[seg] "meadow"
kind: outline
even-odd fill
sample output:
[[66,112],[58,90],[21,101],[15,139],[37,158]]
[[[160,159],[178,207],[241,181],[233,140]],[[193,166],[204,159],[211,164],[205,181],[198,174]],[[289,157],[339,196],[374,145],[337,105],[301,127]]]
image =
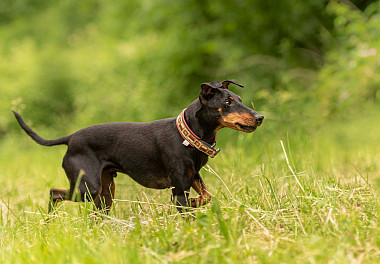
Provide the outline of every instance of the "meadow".
[[[37,145],[21,132],[8,137],[2,145],[0,157],[2,195],[1,204],[1,263],[227,263],[378,263],[380,255],[380,246],[378,222],[379,204],[376,179],[380,179],[379,168],[379,147],[375,144],[378,134],[371,129],[378,115],[360,119],[360,123],[326,120],[318,131],[310,133],[300,127],[269,119],[252,135],[225,129],[220,132],[218,143],[222,150],[220,154],[201,170],[205,182],[214,197],[210,204],[193,210],[195,219],[180,216],[170,202],[170,190],[154,190],[141,187],[126,175],[119,174],[116,180],[116,195],[114,205],[109,215],[95,214],[91,203],[63,202],[54,215],[47,215],[48,191],[50,187],[65,188],[68,184],[60,165],[66,146],[48,148]],[[273,134],[273,126],[288,127],[280,132]]]

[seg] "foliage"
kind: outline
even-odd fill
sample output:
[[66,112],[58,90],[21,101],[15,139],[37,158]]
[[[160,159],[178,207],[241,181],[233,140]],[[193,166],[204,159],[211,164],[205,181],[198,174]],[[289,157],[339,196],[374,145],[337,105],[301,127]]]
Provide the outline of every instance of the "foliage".
[[[116,120],[145,121],[175,115],[196,96],[200,83],[216,79],[236,78],[247,87],[240,92],[248,105],[252,101],[270,116],[296,121],[312,114],[316,106],[325,114],[339,113],[349,106],[369,98],[376,102],[377,85],[376,72],[378,39],[367,31],[378,32],[378,3],[371,4],[364,12],[350,10],[347,6],[333,2],[329,4],[326,13],[323,1],[299,1],[265,2],[254,0],[241,2],[221,1],[172,1],[128,1],[124,2],[86,1],[62,1],[58,2],[20,1],[4,1],[0,32],[2,40],[0,48],[1,93],[0,104],[0,133],[6,133],[15,124],[8,109],[27,111],[27,119],[39,126],[56,127],[61,124],[71,132],[80,126]],[[290,110],[303,105],[304,111],[298,113]],[[353,75],[352,70],[361,73]]]
[[[24,1],[25,8],[18,8],[17,2],[5,1],[6,7],[0,34],[3,40],[0,48],[2,80],[1,112],[6,112],[11,108],[28,111],[28,118],[40,126],[53,126],[70,120],[70,125],[79,124],[84,125],[115,120],[144,121],[174,115],[195,97],[202,82],[218,79],[236,78],[247,87],[242,92],[248,103],[253,100],[257,104],[276,109],[281,105],[296,97],[306,82],[315,76],[314,70],[320,65],[323,52],[323,35],[332,28],[332,19],[324,11],[324,4],[320,1],[310,1],[306,4],[302,1],[238,1],[136,1],[112,2],[100,0],[96,1],[62,1],[50,4],[42,1]],[[14,121],[4,114],[0,121],[1,131],[6,132]],[[287,107],[279,107],[282,112]]]
[[379,69],[380,57],[380,42],[375,33],[380,31],[380,21],[379,2],[371,4],[364,12],[350,10],[347,6],[331,3],[328,10],[336,15],[335,23],[336,37],[334,45],[334,49],[327,53],[327,63],[322,69],[319,75],[318,95],[321,99],[323,112],[329,114],[343,113],[347,115],[362,108],[368,102],[379,102],[378,93],[380,85],[380,73]]

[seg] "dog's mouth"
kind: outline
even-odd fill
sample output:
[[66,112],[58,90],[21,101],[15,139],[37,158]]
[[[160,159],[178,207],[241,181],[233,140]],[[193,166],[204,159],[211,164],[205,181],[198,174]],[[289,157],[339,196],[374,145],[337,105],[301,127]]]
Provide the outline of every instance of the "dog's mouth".
[[254,115],[247,113],[240,114],[238,113],[231,113],[221,117],[221,124],[220,128],[223,127],[227,127],[240,131],[248,133],[254,132],[257,128],[257,127],[261,125],[262,122],[257,120],[256,119]]
[[238,130],[249,133],[254,132],[256,130],[257,126],[251,125],[244,125],[239,123],[235,123],[235,125],[238,129]]

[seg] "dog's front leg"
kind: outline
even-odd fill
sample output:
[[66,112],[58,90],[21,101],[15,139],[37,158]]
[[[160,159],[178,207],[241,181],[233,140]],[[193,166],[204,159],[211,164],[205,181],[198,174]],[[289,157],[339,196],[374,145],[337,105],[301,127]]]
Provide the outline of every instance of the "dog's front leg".
[[172,190],[172,202],[176,205],[179,212],[181,213],[189,207],[189,202],[188,198],[189,194],[189,190],[187,191],[180,189],[182,188],[174,187]]
[[194,178],[192,185],[192,187],[200,196],[196,198],[192,198],[190,199],[190,203],[191,207],[197,207],[202,206],[206,204],[210,201],[212,196],[208,191],[204,183],[199,174],[200,173],[197,173]]
[[194,169],[194,165],[188,161],[180,162],[176,163],[174,169],[173,167],[173,172],[170,177],[171,181],[172,191],[172,202],[176,205],[179,212],[182,213],[190,208],[189,195],[193,180],[196,173]]

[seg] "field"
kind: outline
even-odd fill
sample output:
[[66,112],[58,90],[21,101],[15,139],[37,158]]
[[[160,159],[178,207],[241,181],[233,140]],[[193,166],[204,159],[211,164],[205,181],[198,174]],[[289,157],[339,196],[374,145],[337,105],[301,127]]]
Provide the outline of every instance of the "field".
[[[57,212],[51,216],[46,215],[48,191],[51,187],[67,188],[67,180],[60,165],[66,146],[48,148],[37,145],[21,132],[10,135],[4,139],[0,154],[0,183],[2,187],[0,230],[0,263],[291,263],[378,263],[380,255],[380,230],[378,226],[379,204],[376,179],[380,178],[378,135],[373,123],[378,117],[373,110],[370,116],[352,116],[351,122],[328,120],[324,121],[318,131],[309,131],[293,125],[274,133],[273,127],[282,126],[280,122],[270,118],[252,135],[225,129],[220,132],[218,143],[223,151],[200,172],[214,198],[210,204],[194,210],[195,218],[179,216],[171,204],[169,190],[158,191],[141,187],[126,175],[119,174],[116,180],[116,199],[110,215],[95,215],[91,203],[62,203]],[[360,125],[355,122],[356,118],[361,118]]]
[[[380,37],[380,2],[372,0],[321,1],[317,0],[267,1],[255,0],[235,1],[219,0],[187,1],[145,0],[108,1],[104,0],[60,1],[34,0],[0,0],[0,174],[0,263],[292,263],[379,263],[380,255],[379,201],[380,189]],[[234,78],[244,85],[244,89],[231,85],[230,90],[241,96],[244,103],[266,117],[262,125],[253,135],[225,129],[219,132],[217,145],[222,151],[199,172],[214,197],[209,204],[181,216],[170,202],[171,190],[144,189],[127,176],[120,173],[116,179],[116,196],[110,215],[103,215],[94,211],[91,203],[62,202],[54,214],[47,214],[49,188],[68,188],[68,182],[61,165],[66,146],[47,148],[35,144],[18,126],[10,110],[19,111],[27,123],[43,137],[49,139],[57,138],[93,124],[120,121],[144,122],[177,115],[197,97],[201,83]]]

